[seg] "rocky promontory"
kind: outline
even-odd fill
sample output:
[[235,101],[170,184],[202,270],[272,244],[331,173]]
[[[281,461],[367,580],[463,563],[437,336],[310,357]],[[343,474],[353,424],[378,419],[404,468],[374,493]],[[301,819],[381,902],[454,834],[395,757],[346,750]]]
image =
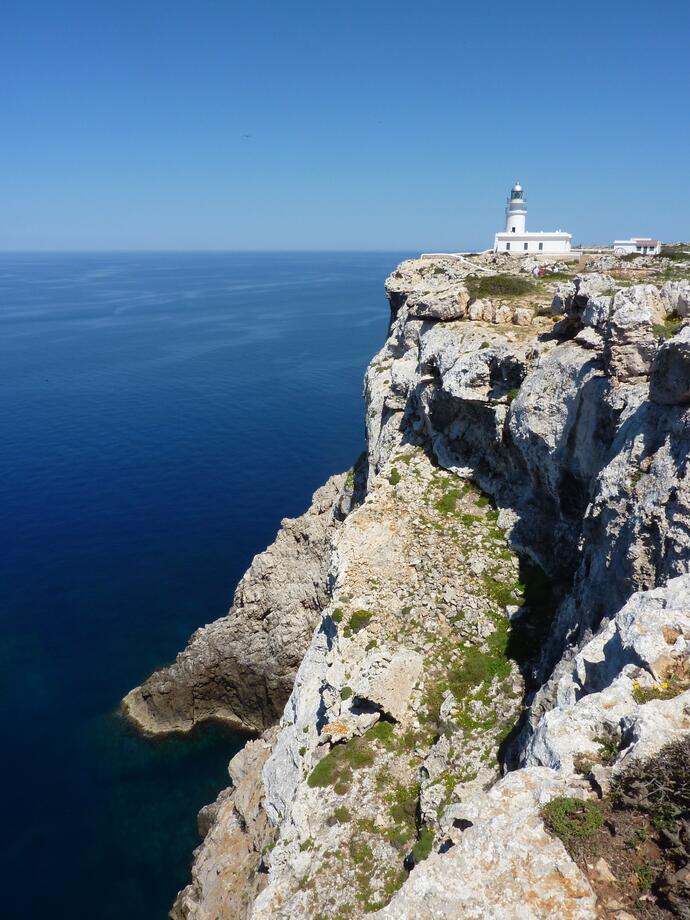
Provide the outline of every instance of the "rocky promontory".
[[143,685],[131,691],[122,702],[125,715],[146,734],[160,734],[189,731],[197,723],[215,718],[241,730],[258,733],[276,722],[291,691],[295,673],[308,646],[316,620],[327,601],[330,541],[344,514],[352,487],[343,476],[334,476],[316,492],[308,512],[295,520],[284,519],[274,544],[256,556],[237,588],[229,614],[197,631],[172,665],[154,673]]
[[390,335],[368,368],[365,384],[367,455],[357,469],[326,484],[304,517],[284,523],[274,546],[257,557],[240,584],[229,616],[197,632],[174,663],[125,698],[126,713],[148,732],[185,730],[204,718],[219,718],[260,733],[230,764],[231,787],[199,815],[203,841],[195,855],[191,881],[172,909],[175,920],[359,917],[533,920],[690,917],[690,798],[683,768],[690,728],[690,366],[687,318],[690,311],[690,258],[680,248],[661,258],[598,258],[575,268],[493,256],[408,260],[385,282],[391,309]]

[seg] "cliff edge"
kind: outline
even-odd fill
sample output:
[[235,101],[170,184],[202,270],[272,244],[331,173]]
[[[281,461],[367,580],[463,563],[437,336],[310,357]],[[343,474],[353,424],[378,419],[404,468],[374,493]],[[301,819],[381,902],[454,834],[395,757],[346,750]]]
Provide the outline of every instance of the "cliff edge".
[[[230,763],[232,785],[201,818],[206,837],[195,855],[191,881],[171,911],[175,919],[363,917],[531,920],[684,916],[690,885],[686,800],[668,794],[664,806],[672,846],[655,824],[639,824],[628,847],[617,807],[647,821],[654,792],[635,772],[661,752],[675,751],[690,732],[690,493],[687,468],[690,445],[690,261],[675,259],[598,259],[575,274],[565,265],[542,266],[499,256],[403,262],[386,282],[392,317],[387,341],[368,367],[366,383],[367,464],[328,490],[296,528],[317,527],[274,582],[266,581],[257,611],[273,610],[272,618],[244,611],[240,589],[228,624],[198,632],[174,668],[128,699],[130,715],[140,704],[167,728],[219,713],[266,732]],[[209,657],[213,704],[161,705],[169,673],[176,688],[194,646],[193,687],[203,686]],[[298,639],[276,664],[268,650],[285,644],[280,590],[291,577],[315,587],[299,594]],[[253,684],[248,716],[235,688],[241,638],[251,633]],[[273,670],[284,702],[271,704]],[[255,560],[245,585],[261,571]]]

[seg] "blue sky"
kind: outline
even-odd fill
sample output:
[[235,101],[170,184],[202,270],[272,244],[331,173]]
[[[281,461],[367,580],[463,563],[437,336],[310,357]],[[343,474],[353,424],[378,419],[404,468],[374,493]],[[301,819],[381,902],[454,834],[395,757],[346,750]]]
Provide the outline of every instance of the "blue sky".
[[255,0],[242,4],[224,0],[119,0],[111,3],[71,0],[10,0],[4,4],[0,37],[0,176],[2,249],[303,249],[417,249],[486,247],[502,223],[504,198],[515,177],[527,188],[529,229],[569,229],[583,243],[643,232],[671,240],[690,237],[690,65],[688,55],[690,4],[685,0],[574,3],[437,0],[413,3],[406,0]]

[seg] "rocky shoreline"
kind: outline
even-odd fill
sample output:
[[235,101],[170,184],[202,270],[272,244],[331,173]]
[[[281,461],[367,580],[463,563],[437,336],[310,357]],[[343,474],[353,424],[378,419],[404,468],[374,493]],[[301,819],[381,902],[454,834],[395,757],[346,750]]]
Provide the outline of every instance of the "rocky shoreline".
[[537,278],[530,264],[500,256],[406,261],[385,282],[392,310],[389,337],[370,365],[365,380],[367,456],[349,475],[329,479],[303,517],[283,523],[275,544],[257,557],[239,585],[228,616],[196,632],[175,663],[126,696],[125,713],[146,733],[184,731],[211,717],[259,735],[230,764],[231,787],[199,815],[204,841],[195,854],[191,880],[171,911],[175,920],[348,917],[582,918],[653,916],[622,891],[604,891],[543,818],[548,802],[598,801],[622,772],[690,732],[690,495],[686,470],[690,445],[690,259],[604,259],[573,273],[558,264]]

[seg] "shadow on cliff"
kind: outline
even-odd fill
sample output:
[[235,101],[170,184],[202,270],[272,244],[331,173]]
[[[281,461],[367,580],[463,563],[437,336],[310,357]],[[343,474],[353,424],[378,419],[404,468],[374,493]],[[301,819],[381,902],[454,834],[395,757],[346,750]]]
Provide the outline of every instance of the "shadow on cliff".
[[513,768],[511,753],[512,744],[522,731],[527,717],[527,704],[539,686],[538,673],[538,664],[541,652],[549,634],[559,600],[559,592],[541,567],[526,559],[520,558],[519,579],[523,587],[523,602],[518,613],[511,621],[506,648],[506,656],[517,665],[523,678],[525,686],[522,715],[498,747],[498,759],[503,768],[508,770]]

